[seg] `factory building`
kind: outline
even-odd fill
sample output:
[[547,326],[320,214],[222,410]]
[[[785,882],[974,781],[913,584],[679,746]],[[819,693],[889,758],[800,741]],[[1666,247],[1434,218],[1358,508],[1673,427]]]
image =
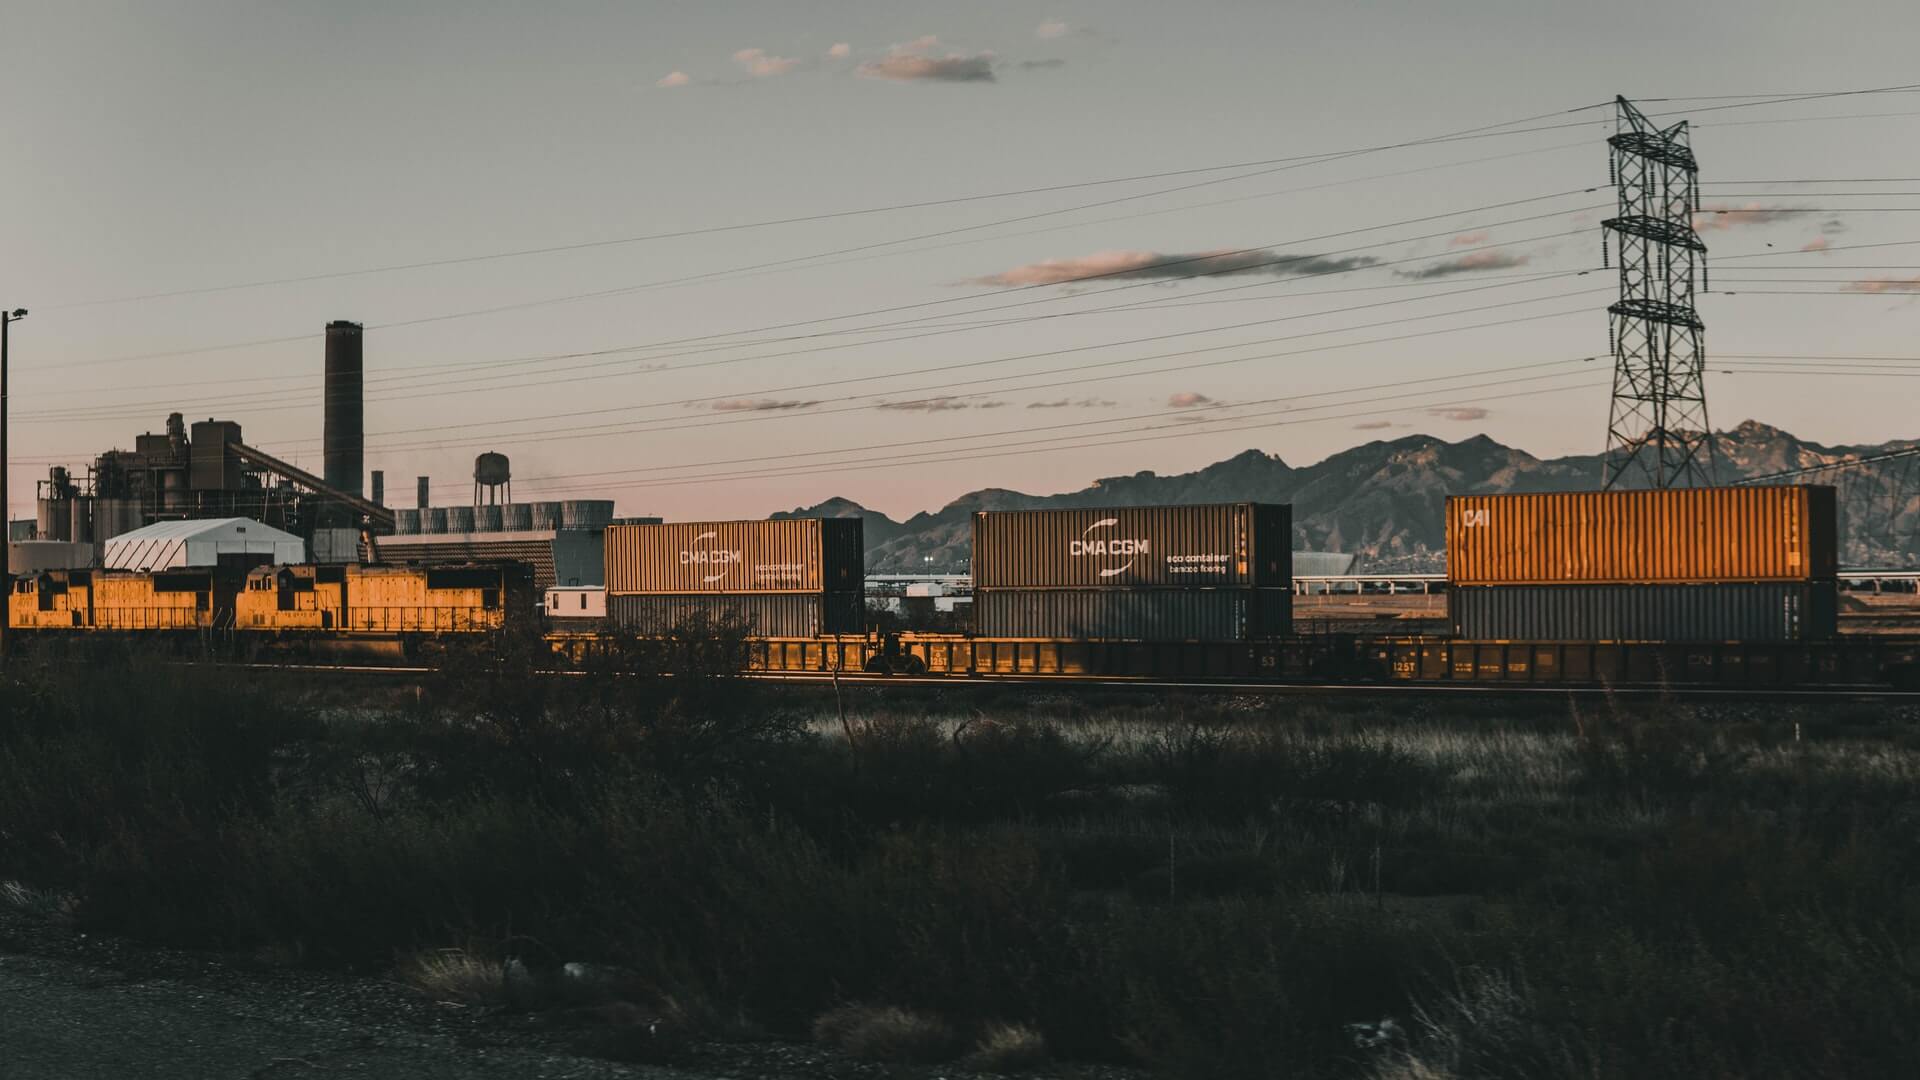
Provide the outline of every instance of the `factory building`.
[[306,561],[306,544],[302,538],[245,518],[164,521],[107,539],[102,545],[102,565],[108,569],[154,571],[201,567],[232,567],[242,569],[256,565],[300,564]]
[[396,510],[386,506],[383,472],[366,473],[364,411],[364,327],[354,322],[336,319],[325,326],[322,461],[317,476],[247,443],[238,422],[212,418],[190,423],[178,411],[167,416],[162,432],[137,435],[131,450],[115,448],[99,454],[83,472],[55,466],[38,486],[35,520],[14,524],[8,560],[11,572],[96,566],[134,548],[113,542],[132,533],[165,546],[212,525],[244,521],[248,529],[300,542],[297,556],[287,541],[275,539],[274,558],[286,563],[427,562],[513,560],[531,564],[538,587],[598,585],[603,581],[604,530],[614,521],[612,501],[513,502],[509,459],[501,453],[482,453],[475,461],[472,505],[432,507],[428,477],[419,477],[417,507]]

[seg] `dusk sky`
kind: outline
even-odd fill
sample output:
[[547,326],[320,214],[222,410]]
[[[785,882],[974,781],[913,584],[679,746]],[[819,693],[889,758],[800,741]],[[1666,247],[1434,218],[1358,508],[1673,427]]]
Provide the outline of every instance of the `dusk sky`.
[[168,412],[240,421],[248,443],[318,470],[323,324],[342,318],[366,323],[368,468],[386,470],[390,500],[408,504],[414,475],[432,475],[440,504],[465,501],[475,453],[494,448],[512,457],[517,499],[614,497],[622,514],[752,518],[840,494],[900,518],[987,485],[1050,493],[1141,470],[1182,472],[1254,447],[1301,466],[1374,437],[1489,435],[1542,456],[1599,451],[1606,430],[1610,272],[1599,270],[1613,96],[1624,93],[1664,120],[1692,118],[1706,205],[1740,212],[1701,219],[1716,295],[1703,296],[1716,427],[1755,418],[1828,443],[1915,437],[1920,345],[1920,94],[1910,90],[1778,103],[1758,98],[1919,84],[1920,4],[1884,2],[1113,2],[193,2],[1,2],[0,304],[33,312],[12,330],[12,511],[30,514],[34,480],[161,427]]

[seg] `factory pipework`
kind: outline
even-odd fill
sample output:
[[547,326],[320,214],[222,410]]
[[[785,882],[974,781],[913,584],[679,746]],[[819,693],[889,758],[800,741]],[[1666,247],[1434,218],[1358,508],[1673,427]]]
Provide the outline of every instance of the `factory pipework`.
[[323,476],[329,486],[356,496],[363,495],[364,481],[363,360],[363,325],[345,320],[336,320],[326,325],[324,392]]

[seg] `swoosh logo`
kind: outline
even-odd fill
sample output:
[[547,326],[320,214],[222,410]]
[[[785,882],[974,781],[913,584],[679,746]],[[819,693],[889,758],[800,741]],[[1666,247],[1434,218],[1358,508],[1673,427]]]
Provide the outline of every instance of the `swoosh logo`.
[[[1110,517],[1097,521],[1083,530],[1083,538],[1094,529],[1117,526],[1118,522],[1117,517]],[[1106,578],[1125,573],[1131,566],[1134,561],[1130,559],[1128,563],[1117,568],[1099,570],[1097,577]]]
[[[703,576],[702,583],[712,583],[723,579],[728,575],[728,571],[723,569],[720,573]],[[700,542],[717,538],[717,531],[708,531],[697,535],[695,539],[696,545]]]

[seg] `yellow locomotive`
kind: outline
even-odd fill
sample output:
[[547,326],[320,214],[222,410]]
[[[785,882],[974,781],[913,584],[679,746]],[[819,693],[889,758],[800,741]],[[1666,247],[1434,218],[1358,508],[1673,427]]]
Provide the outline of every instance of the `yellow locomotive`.
[[496,631],[517,617],[534,618],[539,601],[525,565],[505,562],[446,566],[330,565],[261,566],[241,574],[218,568],[189,568],[150,572],[92,569],[45,571],[15,579],[8,601],[12,627],[24,631],[111,632],[232,630],[244,637],[291,636],[395,637],[420,634],[457,635]]

